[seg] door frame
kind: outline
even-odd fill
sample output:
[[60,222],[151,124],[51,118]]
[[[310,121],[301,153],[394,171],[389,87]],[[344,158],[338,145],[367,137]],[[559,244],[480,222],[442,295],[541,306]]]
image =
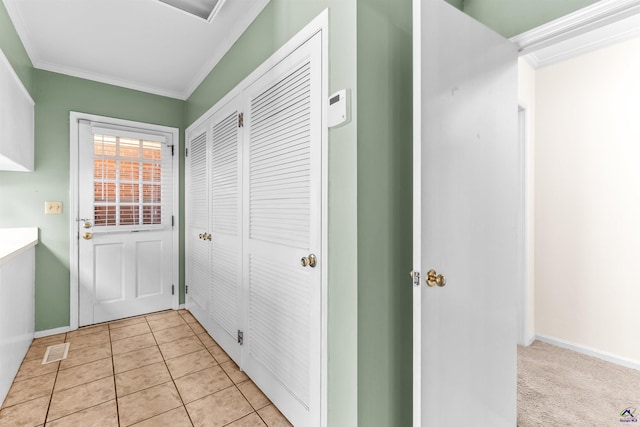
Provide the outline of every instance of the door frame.
[[[518,47],[519,57],[525,60],[536,70],[564,61],[580,54],[599,49],[619,41],[638,36],[639,30],[634,25],[631,29],[628,24],[608,34],[606,38],[598,39],[588,35],[599,29],[631,17],[640,14],[640,0],[610,0],[596,3],[524,32],[508,39]],[[518,313],[522,315],[518,321],[518,345],[529,346],[536,338],[535,329],[530,332],[530,321],[535,311],[535,302],[530,300],[535,291],[534,263],[535,242],[534,244],[535,214],[534,187],[535,173],[534,158],[535,140],[530,140],[528,128],[535,125],[535,120],[528,105],[520,100],[519,107],[519,124],[524,126],[519,131],[519,143],[522,157],[523,179],[522,185],[523,191],[522,222],[523,240],[519,246],[523,258],[521,262],[521,281],[518,286],[517,303]],[[552,59],[540,59],[536,53],[548,48],[559,47]],[[572,37],[580,37],[579,41],[571,42]]]
[[173,200],[172,207],[175,224],[172,228],[172,257],[173,261],[172,270],[172,283],[177,285],[177,291],[172,297],[172,308],[175,310],[179,308],[179,291],[180,287],[179,276],[179,249],[180,245],[179,220],[179,208],[180,180],[179,159],[181,151],[181,144],[178,128],[170,127],[91,114],[71,111],[70,116],[70,187],[69,191],[70,269],[70,317],[69,330],[79,329],[79,239],[80,225],[76,218],[79,207],[78,193],[79,187],[79,120],[84,120],[104,123],[110,125],[141,129],[166,134],[171,137],[171,144],[175,146],[172,161],[173,173],[172,177],[173,183],[172,194]]
[[[321,248],[320,252],[321,296],[320,325],[321,329],[320,338],[321,351],[320,362],[320,426],[326,427],[328,422],[328,292],[329,250],[328,242],[329,164],[329,153],[327,115],[329,88],[329,9],[324,9],[303,28],[280,47],[269,57],[243,79],[197,119],[189,125],[185,131],[185,140],[188,141],[187,134],[205,122],[220,109],[237,96],[241,94],[243,90],[276,65],[317,33],[321,33],[321,96],[323,100],[323,105],[321,109],[321,194]],[[185,305],[187,300],[187,295],[185,295]]]

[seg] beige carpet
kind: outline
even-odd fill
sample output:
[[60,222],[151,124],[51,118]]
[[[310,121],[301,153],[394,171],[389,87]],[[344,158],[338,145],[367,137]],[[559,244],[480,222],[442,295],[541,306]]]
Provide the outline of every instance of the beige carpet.
[[[640,371],[624,367],[544,343],[537,341],[528,347],[518,347],[518,427],[541,426],[640,426]],[[628,407],[639,408],[635,415],[639,418],[637,423],[620,422],[620,412]]]

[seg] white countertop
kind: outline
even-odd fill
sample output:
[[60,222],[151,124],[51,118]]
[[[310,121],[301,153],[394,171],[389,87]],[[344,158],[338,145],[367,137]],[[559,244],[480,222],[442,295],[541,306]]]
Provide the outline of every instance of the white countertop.
[[0,228],[0,265],[4,264],[5,262],[34,246],[38,243],[38,227],[29,227],[27,228]]

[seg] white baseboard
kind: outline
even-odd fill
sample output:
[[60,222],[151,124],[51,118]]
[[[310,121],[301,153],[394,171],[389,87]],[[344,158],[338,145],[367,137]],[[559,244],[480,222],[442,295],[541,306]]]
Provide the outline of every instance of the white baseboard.
[[179,304],[179,308],[180,310],[185,309],[186,305],[184,304]]
[[540,334],[536,334],[536,339],[543,342],[590,356],[594,357],[629,368],[640,370],[640,361],[630,359],[622,357],[606,352],[589,347],[574,343],[561,339]]
[[526,345],[524,346],[529,346],[536,340],[536,336],[534,335],[532,336],[528,339]]
[[66,327],[62,327],[46,330],[40,331],[36,331],[34,335],[34,338],[39,338],[68,332],[70,331],[70,327],[68,326],[64,326]]

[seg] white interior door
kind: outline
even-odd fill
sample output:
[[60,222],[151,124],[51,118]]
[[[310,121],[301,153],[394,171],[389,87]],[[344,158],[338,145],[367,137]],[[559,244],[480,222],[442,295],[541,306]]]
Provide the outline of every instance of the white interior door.
[[206,122],[205,124],[189,132],[187,137],[186,176],[186,186],[188,190],[185,196],[187,207],[186,240],[185,244],[186,260],[186,306],[202,324],[206,326],[209,313],[209,294],[208,290],[210,273],[209,258],[210,247],[209,243],[209,213],[208,184],[209,179],[208,162],[208,147],[209,140]]
[[240,142],[241,124],[239,113],[241,98],[239,95],[214,114],[211,121],[210,201],[210,232],[212,236],[210,256],[211,271],[209,289],[210,302],[209,329],[213,337],[225,350],[236,363],[240,364],[240,347],[238,343],[238,333],[242,319],[242,267],[242,168],[241,160],[242,146]]
[[85,122],[79,122],[79,182],[78,213],[80,222],[79,245],[79,326],[87,325],[170,308],[173,301],[172,262],[172,149],[166,135],[144,134],[137,130],[118,128]]
[[[441,0],[414,0],[414,7],[414,127],[414,271],[422,273],[417,286],[414,279],[414,426],[441,426],[467,424],[496,427],[516,425],[516,339],[515,294],[518,282],[518,213],[520,198],[517,123],[517,99],[516,48],[505,39]],[[444,283],[438,275],[445,276],[446,286],[427,286],[425,279],[432,268],[435,272],[433,282]]]
[[[321,301],[321,178],[321,124],[323,100],[321,94],[321,37],[318,33],[245,90],[244,169],[244,227],[243,260],[246,312],[242,367],[295,426],[314,426],[320,423]],[[300,264],[303,257],[307,266]]]

